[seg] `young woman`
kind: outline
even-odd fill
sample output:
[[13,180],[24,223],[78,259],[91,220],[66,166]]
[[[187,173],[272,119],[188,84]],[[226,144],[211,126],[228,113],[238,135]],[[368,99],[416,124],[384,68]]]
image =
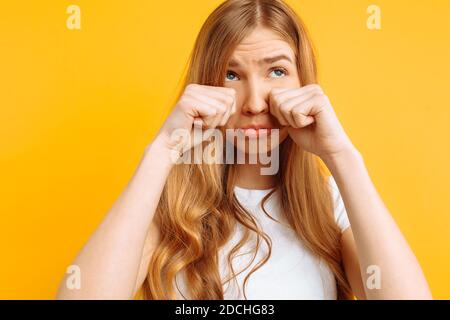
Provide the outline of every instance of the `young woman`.
[[[58,294],[60,299],[130,299],[141,289],[146,299],[350,299],[429,299],[431,294],[418,262],[377,192],[367,172],[363,158],[344,131],[327,97],[316,81],[316,64],[313,48],[303,23],[290,7],[280,0],[230,0],[221,4],[208,18],[198,35],[191,58],[184,87],[172,112],[145,151],[142,159],[130,182],[74,261],[81,271],[81,289],[70,290],[63,278]],[[249,141],[262,139],[265,129],[279,129],[278,144],[270,144],[270,152],[280,154],[277,174],[261,174],[262,163],[174,163],[173,152],[198,147],[185,140],[173,140],[173,133],[178,129],[193,131],[197,123],[212,128],[239,130],[246,142],[243,147],[232,139],[233,148],[250,157]],[[320,158],[332,174],[329,178],[320,165]]]

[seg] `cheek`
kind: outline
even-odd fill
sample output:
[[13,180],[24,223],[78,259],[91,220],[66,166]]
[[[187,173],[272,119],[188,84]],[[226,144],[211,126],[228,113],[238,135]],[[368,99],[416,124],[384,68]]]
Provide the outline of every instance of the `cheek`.
[[279,134],[279,139],[280,145],[288,136],[288,131],[287,127],[284,127],[280,129]]
[[299,78],[297,74],[293,75],[290,75],[285,77],[278,80],[278,84],[277,85],[281,84],[281,86],[289,88],[292,88],[301,87]]

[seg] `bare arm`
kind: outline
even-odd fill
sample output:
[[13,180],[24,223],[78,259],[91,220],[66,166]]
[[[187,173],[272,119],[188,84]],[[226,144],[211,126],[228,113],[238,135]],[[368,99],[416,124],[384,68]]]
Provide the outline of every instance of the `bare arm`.
[[[347,211],[351,223],[353,236],[346,234],[343,243],[344,257],[347,271],[352,273],[359,272],[358,268],[354,267],[355,261],[359,261],[361,276],[363,280],[365,294],[361,293],[360,285],[353,289],[359,298],[376,299],[428,299],[432,298],[428,285],[417,259],[378,194],[370,178],[361,155],[356,149],[349,149],[331,158],[323,159],[336,181]],[[379,268],[381,279],[381,288],[369,289],[366,285],[366,280],[369,275],[366,271],[369,266],[375,266]],[[360,283],[360,275],[350,274],[349,277],[354,284]]]
[[354,295],[355,295],[358,300],[366,300],[364,286],[360,269],[356,247],[351,227],[349,227],[342,233],[341,242],[342,258],[345,270],[346,275]]
[[[153,243],[157,236],[156,228],[151,228],[153,217],[167,177],[173,164],[170,158],[169,152],[160,141],[156,140],[148,146],[140,163],[130,182],[116,201],[99,226],[72,263],[80,268],[81,276],[81,289],[69,289],[66,285],[66,275],[61,282],[57,296],[58,299],[129,299],[133,297],[136,289],[137,276],[145,243]],[[148,233],[149,229],[152,229],[155,233]]]

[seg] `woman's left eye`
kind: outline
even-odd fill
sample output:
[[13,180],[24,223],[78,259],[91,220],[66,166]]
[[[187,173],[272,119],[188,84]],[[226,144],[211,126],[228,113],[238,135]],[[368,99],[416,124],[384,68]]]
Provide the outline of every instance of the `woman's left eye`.
[[276,79],[277,78],[282,77],[286,75],[286,71],[284,69],[280,68],[275,68],[274,70],[273,68],[270,74],[275,74]]

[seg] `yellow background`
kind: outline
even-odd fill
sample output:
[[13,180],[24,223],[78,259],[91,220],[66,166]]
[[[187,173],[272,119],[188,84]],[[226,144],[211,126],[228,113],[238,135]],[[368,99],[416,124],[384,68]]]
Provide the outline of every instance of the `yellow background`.
[[[206,17],[221,1],[202,0],[178,1],[135,0],[119,1],[2,1],[0,15],[0,174],[0,224],[0,299],[52,299],[66,268],[129,180],[146,146],[157,131],[172,104],[180,77],[198,31]],[[450,169],[450,120],[450,2],[446,0],[376,0],[382,12],[382,30],[368,31],[366,9],[373,2],[360,0],[288,0],[308,25],[318,51],[320,80],[348,134],[364,156],[374,182],[423,266],[435,298],[450,298],[450,201],[449,197]],[[81,7],[81,30],[68,30],[66,7],[75,3]]]

